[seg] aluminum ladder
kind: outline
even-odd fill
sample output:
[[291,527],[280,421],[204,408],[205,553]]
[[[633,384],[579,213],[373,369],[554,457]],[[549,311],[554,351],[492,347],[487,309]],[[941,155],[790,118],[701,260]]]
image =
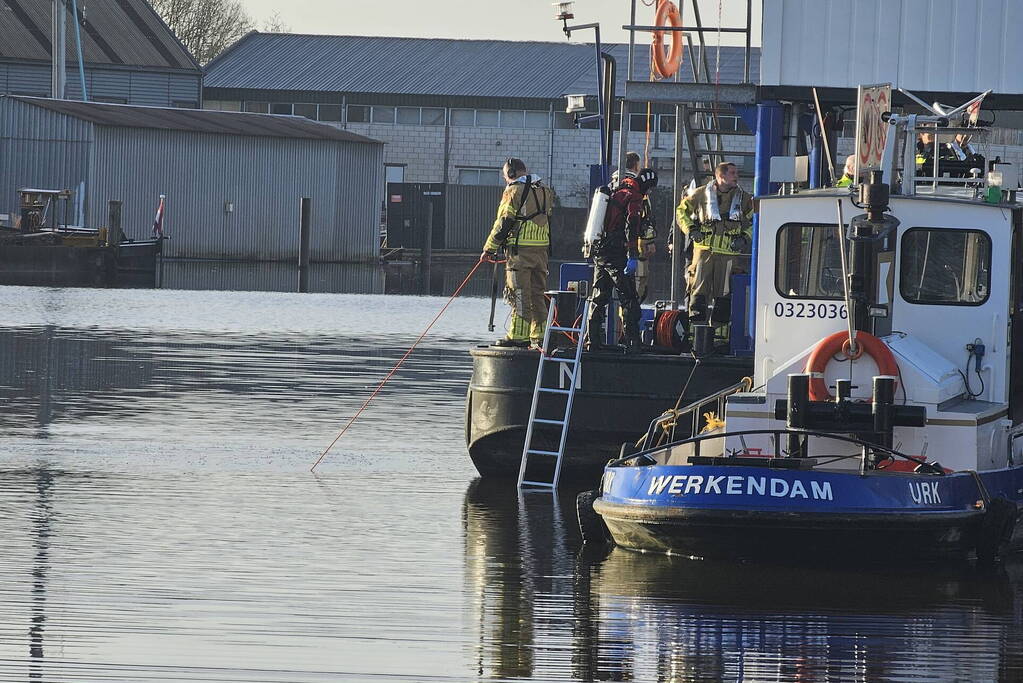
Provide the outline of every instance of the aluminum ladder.
[[[555,325],[558,295],[576,295],[576,292],[551,291],[545,293],[551,297],[546,329],[540,353],[530,413],[525,436],[518,480],[518,488],[535,487],[555,490],[558,486],[575,393],[579,384],[582,354],[584,343],[584,331],[589,315],[591,303],[587,297],[584,301],[578,327],[574,326]],[[560,426],[559,446],[556,452],[533,447],[534,430],[537,424]],[[562,419],[537,418],[540,401],[544,397],[553,397],[564,396],[565,403]],[[555,356],[550,347],[551,337],[562,333],[577,334],[574,356],[569,357]],[[543,385],[544,371],[548,363],[554,363],[560,366],[556,375],[560,380],[562,367],[567,367],[570,382],[568,389]],[[554,460],[553,475],[549,481],[535,478],[527,479],[527,469],[540,459]]]

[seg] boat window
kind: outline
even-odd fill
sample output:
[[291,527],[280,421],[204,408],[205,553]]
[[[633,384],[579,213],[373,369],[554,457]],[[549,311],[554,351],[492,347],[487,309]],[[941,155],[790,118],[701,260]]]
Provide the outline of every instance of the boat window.
[[981,305],[988,299],[990,286],[991,242],[987,234],[979,230],[923,228],[911,228],[902,237],[900,276],[901,296],[909,303],[939,305]]
[[775,282],[778,293],[787,298],[840,300],[843,296],[841,259],[836,225],[806,224],[785,224],[778,230],[777,241]]

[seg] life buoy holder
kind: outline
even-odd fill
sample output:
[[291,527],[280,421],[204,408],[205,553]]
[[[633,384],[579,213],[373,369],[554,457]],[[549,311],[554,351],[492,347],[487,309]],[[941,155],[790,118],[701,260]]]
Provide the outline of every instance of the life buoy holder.
[[879,374],[899,377],[899,368],[894,356],[886,344],[873,335],[863,331],[856,331],[856,354],[849,354],[849,333],[841,330],[819,341],[810,354],[805,367],[805,372],[810,374],[809,387],[809,396],[812,401],[831,401],[834,397],[830,394],[824,379],[824,373],[828,363],[840,351],[850,360],[857,360],[865,351],[877,363]]
[[[683,40],[682,32],[677,30],[666,32],[671,34],[670,50],[666,52],[664,48],[664,37],[665,31],[655,30],[652,36],[652,60],[655,73],[662,78],[667,78],[673,76],[679,68],[682,60]],[[660,0],[657,9],[655,21],[655,26],[670,26],[678,28],[682,27],[681,16],[677,6],[670,0]]]

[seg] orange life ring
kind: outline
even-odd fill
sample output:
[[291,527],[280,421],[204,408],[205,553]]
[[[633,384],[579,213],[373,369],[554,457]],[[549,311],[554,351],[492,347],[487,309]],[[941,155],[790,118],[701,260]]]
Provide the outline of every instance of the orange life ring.
[[[681,65],[683,51],[683,37],[681,31],[671,31],[671,49],[666,53],[664,47],[664,31],[654,31],[652,38],[652,60],[655,72],[662,78],[667,78],[673,76]],[[669,0],[661,0],[658,4],[655,21],[655,26],[670,26],[681,28],[682,24],[680,12],[675,4]]]
[[805,372],[811,375],[809,383],[809,398],[814,401],[831,401],[834,397],[830,394],[824,379],[824,372],[829,361],[841,351],[851,360],[858,358],[865,350],[877,364],[879,374],[899,377],[898,365],[892,353],[886,344],[872,334],[862,331],[856,333],[857,354],[853,357],[849,353],[849,340],[847,331],[841,331],[824,338],[815,346],[806,363]]

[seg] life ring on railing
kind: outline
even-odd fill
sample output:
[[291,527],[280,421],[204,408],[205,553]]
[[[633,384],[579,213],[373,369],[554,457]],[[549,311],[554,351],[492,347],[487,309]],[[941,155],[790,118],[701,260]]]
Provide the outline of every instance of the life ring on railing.
[[817,343],[810,355],[805,366],[805,372],[811,375],[809,382],[809,396],[812,401],[831,401],[834,397],[830,394],[824,379],[824,373],[828,363],[841,350],[850,361],[859,358],[863,352],[868,353],[878,366],[879,374],[899,377],[899,368],[894,356],[886,344],[873,335],[863,331],[856,331],[857,354],[853,355],[849,353],[849,337],[847,331],[841,331],[826,337]]
[[[683,51],[683,36],[681,31],[671,31],[671,43],[670,50],[666,53],[664,47],[664,31],[654,30],[652,38],[652,61],[656,74],[662,78],[667,78],[673,76],[681,65]],[[658,4],[655,21],[655,26],[670,26],[678,28],[682,27],[681,16],[677,6],[670,0],[661,0]]]

